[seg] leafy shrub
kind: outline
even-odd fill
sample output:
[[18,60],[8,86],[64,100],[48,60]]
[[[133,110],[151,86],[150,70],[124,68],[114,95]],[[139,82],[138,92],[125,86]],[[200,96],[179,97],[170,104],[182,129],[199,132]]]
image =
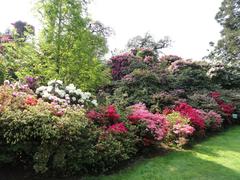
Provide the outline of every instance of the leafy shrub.
[[177,89],[181,88],[190,91],[202,89],[210,89],[212,88],[212,84],[210,82],[209,78],[207,77],[205,68],[204,68],[197,64],[189,60],[177,60],[170,65],[168,69],[173,73],[175,81],[174,80],[173,87]]
[[154,111],[160,112],[162,111],[164,107],[174,105],[176,100],[177,100],[177,97],[172,95],[171,93],[165,92],[160,92],[158,93],[157,93],[153,95],[152,96],[152,100],[151,105],[152,103],[151,110]]
[[222,127],[223,120],[220,114],[215,113],[217,112],[211,111],[205,114],[205,124],[207,129],[213,131],[220,130]]
[[[25,89],[21,90],[16,86],[5,85],[0,87],[1,112],[0,117],[0,133],[1,153],[0,164],[3,165],[6,163],[15,164],[23,164],[28,167],[33,169],[38,173],[49,173],[65,175],[68,174],[81,174],[95,172],[103,172],[113,168],[122,161],[126,160],[136,154],[136,137],[130,127],[126,127],[123,123],[116,123],[115,126],[110,126],[107,130],[97,126],[85,116],[85,111],[81,108],[68,106],[63,108],[58,104],[45,102],[28,93]],[[109,108],[106,116],[117,119],[114,115],[114,108]]]
[[213,83],[216,83],[220,85],[224,88],[226,89],[230,89],[239,88],[240,80],[240,68],[236,66],[229,66],[221,64],[216,64],[218,65],[214,65],[208,70],[207,74],[209,78],[210,78]]
[[5,69],[3,65],[2,65],[0,61],[0,84],[3,84],[5,75]]
[[130,73],[128,67],[131,63],[131,61],[133,61],[137,58],[129,53],[126,53],[121,55],[115,56],[114,56],[110,59],[109,64],[112,70],[112,74],[113,80],[119,80],[125,76],[126,75]]
[[207,91],[197,91],[192,94],[189,94],[189,95],[187,99],[188,103],[192,106],[196,108],[202,109],[207,112],[214,110],[214,111],[219,113],[220,111],[219,106],[215,100],[209,96],[209,92]]
[[[158,93],[167,90],[172,80],[168,73],[163,71],[160,73],[156,73],[161,70],[149,69],[136,69],[130,74],[129,74],[127,78],[125,78],[115,86],[113,93],[113,94],[110,98],[110,103],[118,104],[121,107],[125,107],[141,102],[146,104],[146,106],[150,108],[153,105],[157,105],[153,103],[157,103],[153,96]],[[159,107],[160,108],[162,107],[162,103]],[[161,76],[158,75],[161,74]]]

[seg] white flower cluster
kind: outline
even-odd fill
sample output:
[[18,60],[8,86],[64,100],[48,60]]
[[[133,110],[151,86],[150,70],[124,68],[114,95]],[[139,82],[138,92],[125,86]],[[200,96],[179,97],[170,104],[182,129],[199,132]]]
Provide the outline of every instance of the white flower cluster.
[[219,72],[224,71],[224,66],[214,66],[216,67],[212,67],[208,70],[207,75],[209,78],[213,78],[216,77]]
[[63,86],[63,82],[59,80],[53,80],[48,82],[48,86],[42,86],[36,89],[36,94],[41,97],[45,100],[62,104],[67,104],[76,105],[87,106],[92,105],[96,106],[98,105],[97,100],[95,100],[90,92],[84,92],[80,89],[77,89],[73,84],[69,84],[69,85],[65,87]]

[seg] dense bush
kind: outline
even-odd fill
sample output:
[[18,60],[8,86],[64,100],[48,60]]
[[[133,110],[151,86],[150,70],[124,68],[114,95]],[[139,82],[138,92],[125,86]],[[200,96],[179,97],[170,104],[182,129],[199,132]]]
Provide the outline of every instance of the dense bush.
[[229,66],[221,64],[216,64],[218,65],[214,65],[208,70],[207,74],[211,80],[211,81],[220,85],[224,88],[226,89],[230,89],[239,88],[240,80],[240,68],[236,66]]
[[179,59],[181,60],[174,61],[168,68],[174,75],[174,83],[173,87],[176,88],[182,88],[186,90],[191,91],[202,89],[211,89],[212,87],[212,85],[209,78],[206,76],[207,71],[205,68],[200,65],[189,60],[185,60]]
[[138,131],[137,133],[143,141],[143,145],[146,146],[153,145],[160,142],[164,139],[167,134],[168,130],[168,123],[166,119],[163,115],[157,113],[155,114],[149,112],[144,104],[136,104],[134,105],[129,107],[130,111],[130,113],[127,118],[131,123],[132,124],[137,126]]
[[169,111],[166,115],[166,117],[169,123],[169,129],[168,136],[166,142],[167,143],[171,145],[172,144],[177,144],[178,146],[182,146],[188,143],[189,139],[193,134],[195,130],[190,124],[190,120],[186,117],[182,116],[179,112],[173,111]]
[[[14,164],[23,164],[28,167],[33,169],[38,173],[56,173],[64,175],[69,174],[97,172],[103,172],[111,169],[120,162],[128,159],[136,153],[135,143],[136,139],[134,135],[131,131],[122,133],[118,129],[123,127],[119,123],[115,127],[111,126],[106,130],[97,126],[85,116],[85,112],[82,108],[66,107],[62,107],[55,103],[50,104],[34,97],[34,95],[29,94],[30,90],[26,88],[22,90],[18,86],[11,87],[7,85],[1,87],[0,99],[1,103],[0,128],[1,156],[0,161],[1,166],[5,163]],[[109,116],[111,115],[111,110],[108,110]]]

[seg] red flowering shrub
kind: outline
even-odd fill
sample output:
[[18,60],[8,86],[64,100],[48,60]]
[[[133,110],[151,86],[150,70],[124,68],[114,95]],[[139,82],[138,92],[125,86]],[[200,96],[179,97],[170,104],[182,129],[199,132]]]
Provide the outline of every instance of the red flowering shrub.
[[128,131],[124,123],[122,122],[120,123],[114,124],[108,127],[107,131],[115,133],[124,133]]
[[175,107],[175,111],[181,112],[180,113],[184,116],[185,116],[190,119],[191,124],[197,129],[203,132],[204,132],[205,127],[205,123],[204,119],[202,115],[199,111],[199,110],[196,109],[186,103],[180,103]]
[[87,117],[93,121],[97,124],[101,126],[107,126],[112,125],[119,122],[117,121],[120,119],[120,115],[118,114],[114,105],[109,105],[108,107],[100,109],[101,112],[98,112],[94,110],[92,110],[87,113]]
[[137,104],[130,107],[131,112],[129,116],[128,115],[128,119],[132,124],[137,125],[143,125],[144,127],[140,133],[142,136],[145,145],[155,141],[162,141],[165,137],[167,135],[168,129],[168,124],[166,118],[162,115],[157,113],[155,114],[149,112],[144,104]]
[[226,116],[231,117],[235,109],[235,106],[232,104],[226,103],[223,99],[222,101],[220,92],[214,91],[216,92],[212,92],[208,95],[211,97],[218,103],[220,109]]

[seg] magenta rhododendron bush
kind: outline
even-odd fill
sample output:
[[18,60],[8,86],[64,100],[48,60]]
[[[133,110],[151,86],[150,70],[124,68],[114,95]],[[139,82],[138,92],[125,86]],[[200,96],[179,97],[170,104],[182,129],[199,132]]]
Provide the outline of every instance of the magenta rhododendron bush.
[[130,107],[131,112],[129,116],[128,114],[128,120],[132,123],[137,125],[143,123],[145,126],[146,124],[146,131],[150,133],[154,140],[159,141],[163,140],[166,135],[167,135],[168,129],[168,123],[165,117],[165,116],[162,115],[157,113],[155,114],[149,112],[144,104],[137,104]]

